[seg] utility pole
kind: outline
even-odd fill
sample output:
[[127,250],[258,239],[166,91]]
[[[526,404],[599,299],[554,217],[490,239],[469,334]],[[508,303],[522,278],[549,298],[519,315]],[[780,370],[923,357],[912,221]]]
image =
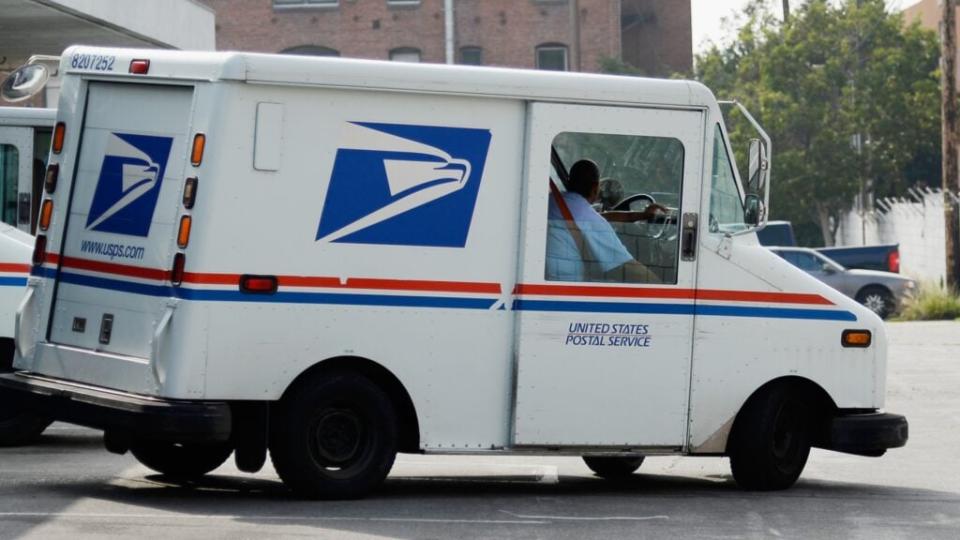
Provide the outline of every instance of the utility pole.
[[944,193],[945,229],[946,282],[949,287],[957,288],[960,283],[960,258],[957,253],[960,246],[960,225],[957,200],[951,194],[960,191],[957,148],[957,139],[958,135],[956,51],[956,0],[941,0],[942,9],[941,26],[941,68],[942,90],[942,186]]
[[790,11],[789,0],[782,0],[783,21],[785,24],[788,20],[790,16]]

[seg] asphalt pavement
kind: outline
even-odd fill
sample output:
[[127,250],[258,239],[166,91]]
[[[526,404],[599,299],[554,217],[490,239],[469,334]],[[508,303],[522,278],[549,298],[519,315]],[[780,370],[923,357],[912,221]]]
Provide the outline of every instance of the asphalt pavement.
[[314,502],[292,499],[269,466],[255,476],[239,472],[229,463],[195,484],[174,484],[139,465],[131,456],[116,456],[103,451],[100,433],[63,424],[53,424],[37,446],[0,449],[0,538],[137,538],[141,540],[179,538],[228,539],[273,537],[342,538],[795,538],[813,539],[960,538],[960,323],[890,323],[887,410],[908,416],[912,435],[907,446],[875,459],[815,450],[799,483],[790,490],[771,493],[743,493],[734,484],[725,458],[649,458],[629,482],[611,483],[594,477],[578,458],[486,457],[435,457],[400,455],[384,487],[368,499],[357,501]]

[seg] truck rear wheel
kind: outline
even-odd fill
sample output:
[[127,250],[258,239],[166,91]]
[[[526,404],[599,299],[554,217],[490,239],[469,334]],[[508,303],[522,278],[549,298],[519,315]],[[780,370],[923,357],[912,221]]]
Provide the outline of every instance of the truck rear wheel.
[[[52,419],[42,415],[22,410],[17,404],[6,398],[0,392],[0,446],[16,446],[28,444],[37,440],[44,430],[52,423]],[[14,355],[13,339],[3,338],[0,341],[0,372],[11,372]]]
[[49,418],[21,411],[15,408],[8,408],[1,397],[0,399],[0,446],[16,446],[28,444],[37,440],[43,432],[53,421]]
[[640,467],[644,460],[644,456],[636,457],[626,457],[584,456],[583,459],[585,463],[596,475],[606,479],[612,480],[625,478],[631,475]]
[[185,444],[155,441],[142,440],[132,443],[129,450],[139,462],[149,468],[162,474],[175,477],[190,478],[200,477],[214,470],[223,464],[234,450],[229,443],[200,444],[196,443]]
[[271,424],[270,453],[273,464],[283,482],[301,497],[323,499],[346,499],[363,497],[381,483],[390,471],[396,455],[398,442],[397,418],[391,400],[377,385],[358,373],[319,373],[299,384],[275,408]]
[[789,488],[796,482],[805,466],[811,448],[810,435],[810,423],[806,406],[788,386],[777,386],[751,398],[738,415],[734,425],[728,450],[733,477],[740,487],[749,490],[777,490]]

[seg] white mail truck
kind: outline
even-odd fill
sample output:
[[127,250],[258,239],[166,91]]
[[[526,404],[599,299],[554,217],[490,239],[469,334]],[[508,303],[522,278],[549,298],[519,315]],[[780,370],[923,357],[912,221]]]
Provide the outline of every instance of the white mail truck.
[[906,443],[906,419],[884,411],[886,337],[881,319],[759,245],[754,231],[765,222],[767,143],[752,143],[748,182],[740,179],[718,102],[706,87],[687,81],[289,56],[73,47],[61,56],[62,89],[31,274],[17,317],[15,372],[0,377],[0,386],[29,406],[61,420],[104,430],[107,450],[132,455],[157,472],[184,477],[206,474],[234,455],[239,470],[258,471],[269,454],[280,479],[302,497],[362,497],[386,478],[397,453],[577,455],[601,477],[627,476],[651,455],[730,456],[734,480],[748,489],[784,489],[797,481],[812,446],[871,457]]
[[[55,109],[11,107],[0,107],[0,372],[9,372],[12,367],[14,348],[13,344],[15,312],[22,298],[30,267],[30,259],[33,248],[33,238],[31,234],[35,228],[42,191],[42,185],[56,113]],[[5,394],[0,390],[0,446],[20,444],[33,440],[50,423],[50,419],[25,412],[4,398]]]

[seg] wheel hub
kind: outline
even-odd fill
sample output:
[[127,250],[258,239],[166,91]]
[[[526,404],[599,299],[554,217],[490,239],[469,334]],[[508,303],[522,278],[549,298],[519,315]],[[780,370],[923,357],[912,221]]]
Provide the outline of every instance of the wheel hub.
[[323,463],[330,466],[342,465],[352,460],[358,454],[361,447],[363,436],[362,422],[355,412],[348,410],[337,409],[325,411],[317,421],[314,431],[314,445],[318,456]]

